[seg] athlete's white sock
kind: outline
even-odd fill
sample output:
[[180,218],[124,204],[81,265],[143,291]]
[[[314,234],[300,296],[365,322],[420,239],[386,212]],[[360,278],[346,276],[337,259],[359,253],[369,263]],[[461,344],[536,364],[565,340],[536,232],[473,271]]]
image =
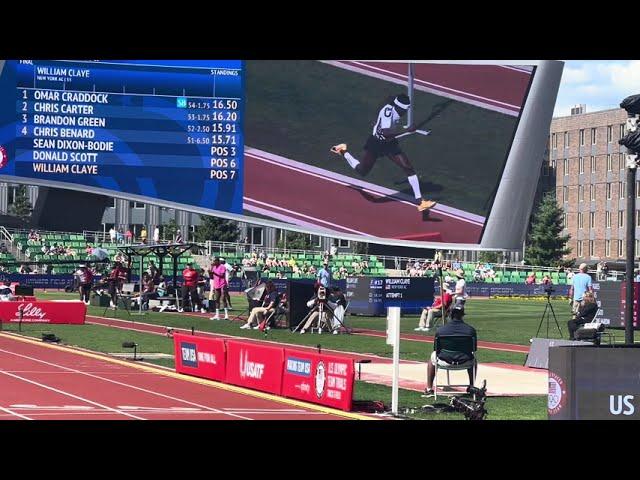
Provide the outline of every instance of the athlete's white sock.
[[225,308],[224,309],[225,318],[228,318],[228,310],[229,309]]
[[216,317],[219,316],[219,309],[217,308],[216,307],[215,314]]
[[358,166],[360,162],[348,152],[344,152],[344,157],[352,168],[354,169]]
[[408,180],[411,186],[414,193],[415,198],[417,199],[421,199],[422,197],[419,182],[417,175],[413,175],[408,177]]

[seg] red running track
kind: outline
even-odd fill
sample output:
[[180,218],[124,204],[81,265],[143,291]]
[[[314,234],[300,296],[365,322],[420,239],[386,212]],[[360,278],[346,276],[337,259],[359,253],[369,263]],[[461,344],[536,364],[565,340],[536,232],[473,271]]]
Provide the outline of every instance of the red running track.
[[15,419],[152,420],[165,419],[218,420],[293,419],[316,420],[336,420],[344,417],[327,413],[283,399],[282,402],[222,389],[208,382],[180,376],[175,373],[140,365],[128,365],[125,361],[110,359],[103,356],[24,340],[7,334],[0,335],[0,419]]
[[[526,68],[518,67],[491,65],[475,65],[420,63],[414,63],[414,77],[416,89],[424,89],[489,108],[502,110],[506,113],[518,115],[523,103],[532,74]],[[336,66],[378,77],[386,77],[406,84],[408,67],[407,63],[395,62],[372,62],[342,61],[332,63]]]
[[[287,159],[253,149],[245,151],[245,183],[244,190],[249,196],[244,196],[244,209],[270,216],[285,222],[351,234],[406,240],[454,243],[478,243],[482,232],[482,224],[444,211],[437,207],[427,215],[420,213],[412,202],[380,193],[379,189],[364,189],[351,180],[345,178],[317,174],[307,167]],[[329,200],[340,208],[325,209],[321,219],[317,217],[319,199]],[[335,162],[345,162],[343,158],[336,156]],[[277,184],[279,188],[272,188]]]

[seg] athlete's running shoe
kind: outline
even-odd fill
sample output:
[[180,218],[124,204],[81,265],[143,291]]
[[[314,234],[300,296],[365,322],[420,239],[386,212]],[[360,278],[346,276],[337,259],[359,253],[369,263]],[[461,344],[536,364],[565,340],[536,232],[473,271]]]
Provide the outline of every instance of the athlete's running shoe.
[[331,152],[342,155],[347,151],[347,145],[346,143],[343,143],[336,145],[331,148]]
[[419,211],[423,212],[421,211],[429,210],[434,207],[437,203],[437,202],[430,200],[426,200],[422,199],[420,203],[417,207]]

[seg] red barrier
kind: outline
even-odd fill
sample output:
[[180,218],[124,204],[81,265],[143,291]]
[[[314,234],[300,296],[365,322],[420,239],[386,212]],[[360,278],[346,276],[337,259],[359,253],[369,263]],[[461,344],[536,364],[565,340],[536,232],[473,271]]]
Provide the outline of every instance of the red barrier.
[[23,314],[22,323],[28,323],[72,324],[84,324],[87,311],[87,307],[83,302],[77,301],[28,301],[16,301],[0,302],[0,321],[7,323],[16,323],[20,321],[19,309],[23,308]]
[[284,360],[284,348],[247,343],[236,341],[227,341],[227,361],[226,382],[231,384],[280,395],[282,388],[282,376]]
[[353,388],[355,377],[354,360],[349,358],[332,355],[320,354],[297,350],[285,349],[285,358],[282,391],[283,396],[302,400],[348,411],[352,409]]
[[203,337],[181,334],[174,334],[175,367],[177,372],[218,381],[225,381],[226,364],[225,345],[224,340],[220,339]]

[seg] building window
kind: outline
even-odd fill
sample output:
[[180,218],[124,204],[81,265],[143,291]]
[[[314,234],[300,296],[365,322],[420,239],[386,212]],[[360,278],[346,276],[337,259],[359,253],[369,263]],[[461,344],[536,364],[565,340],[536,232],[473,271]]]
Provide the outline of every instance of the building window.
[[579,132],[579,136],[580,146],[584,146],[585,144],[585,140],[584,129],[580,129]]
[[597,132],[596,134],[597,130],[596,128],[592,128],[591,131],[591,144],[594,145],[596,144]]
[[622,199],[625,197],[625,190],[626,190],[624,182],[619,182],[619,198]]
[[618,256],[621,257],[622,257],[624,253],[623,252],[623,240],[621,239],[620,238],[617,242],[618,246]]
[[595,185],[591,184],[589,187],[590,187],[590,201],[595,201]]
[[339,248],[349,248],[350,246],[350,241],[348,240],[340,239],[338,244]]
[[608,126],[607,129],[607,143],[611,143],[612,141],[612,131],[613,127],[612,126]]
[[591,172],[594,173],[596,172],[597,165],[596,158],[595,156],[591,156],[590,159],[591,168]]
[[582,257],[583,255],[583,243],[580,239],[578,242],[577,240],[577,255],[578,257]]
[[569,160],[565,158],[563,161],[563,172],[565,176],[569,175]]
[[583,214],[584,213],[580,212],[578,214],[578,227],[579,229],[583,229]]
[[611,200],[611,183],[607,183],[606,186],[606,198],[609,200]]
[[635,246],[634,257],[638,257],[639,248],[640,242],[640,240],[636,239],[635,242]]
[[609,240],[605,240],[605,257],[607,257],[607,258],[611,256],[611,241]]
[[594,242],[593,240],[589,240],[589,256],[593,257],[595,252],[594,249]]
[[564,132],[564,147],[567,148],[569,147],[569,132]]
[[567,202],[568,200],[568,188],[567,186],[563,186],[562,189],[562,200],[563,202]]
[[311,246],[314,247],[321,247],[321,237],[316,235],[309,235],[310,243]]
[[557,149],[557,136],[554,132],[552,135],[552,147],[553,149]]
[[619,133],[619,139],[623,138],[625,135],[625,124],[623,123],[624,124],[620,124]]
[[133,208],[139,209],[143,209],[145,208],[145,204],[141,202],[134,201],[133,204]]
[[263,245],[263,228],[261,227],[250,227],[248,230],[249,237],[249,241],[251,244],[258,245]]
[[610,229],[611,227],[611,213],[610,211],[606,211],[605,214],[605,222],[606,228]]
[[640,198],[640,181],[636,181],[636,197],[639,198]]
[[595,212],[590,212],[590,228],[594,228],[595,226]]
[[620,153],[619,156],[619,168],[620,170],[624,170],[626,166],[625,163],[625,159],[624,154]]
[[583,185],[579,185],[579,202],[583,202],[584,200],[584,187]]
[[636,227],[640,227],[640,212],[638,209],[636,212]]
[[568,228],[568,214],[566,213],[564,213],[563,218],[563,228]]
[[579,173],[582,174],[584,173],[584,157],[579,157]]
[[607,154],[607,171],[612,171],[612,161],[611,154]]
[[113,198],[113,203],[112,208],[117,208],[117,198]]
[[624,212],[622,211],[618,211],[618,228],[624,228]]

